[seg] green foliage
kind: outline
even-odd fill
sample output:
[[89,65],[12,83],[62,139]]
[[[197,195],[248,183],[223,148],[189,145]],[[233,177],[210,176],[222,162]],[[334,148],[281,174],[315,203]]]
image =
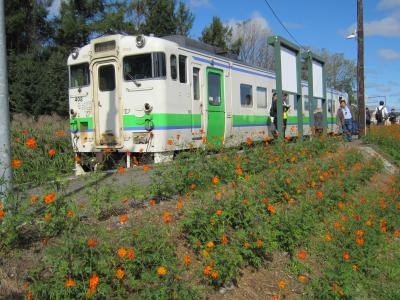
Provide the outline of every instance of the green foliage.
[[200,40],[205,43],[218,47],[224,50],[228,50],[228,44],[232,37],[232,30],[229,26],[225,26],[222,22],[220,18],[214,15],[212,22],[209,26],[204,28]]
[[400,125],[392,125],[390,126],[371,126],[363,140],[366,143],[372,144],[379,147],[382,151],[391,157],[398,166],[400,166],[400,153],[398,150],[400,146]]

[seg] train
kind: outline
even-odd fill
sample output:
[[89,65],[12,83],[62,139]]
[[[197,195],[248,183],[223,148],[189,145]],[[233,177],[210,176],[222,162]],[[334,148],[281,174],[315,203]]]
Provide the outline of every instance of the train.
[[[110,151],[129,154],[142,153],[150,153],[156,163],[170,160],[176,151],[201,147],[212,142],[228,147],[238,145],[250,138],[254,141],[262,140],[273,135],[274,128],[269,113],[275,86],[275,74],[267,70],[244,63],[235,56],[227,53],[216,47],[182,36],[154,37],[156,36],[112,34],[92,39],[89,44],[79,48],[74,48],[68,58],[69,80],[69,109],[71,138],[75,155],[95,155]],[[308,84],[303,80],[302,85],[303,102],[295,101],[295,96],[289,94],[289,103],[288,120],[286,136],[294,137],[298,135],[297,105],[303,105],[303,121],[304,135],[311,135],[310,120],[316,111],[322,109],[322,101],[318,99],[308,99]],[[328,132],[334,133],[338,130],[335,118],[339,97],[347,98],[347,94],[327,87]]]

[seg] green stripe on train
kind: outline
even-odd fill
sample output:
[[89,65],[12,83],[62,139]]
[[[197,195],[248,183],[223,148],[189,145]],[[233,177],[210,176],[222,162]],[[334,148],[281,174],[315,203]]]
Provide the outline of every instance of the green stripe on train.
[[82,130],[94,129],[93,117],[87,117],[85,118],[74,118],[70,119],[70,130],[74,130],[78,129],[79,130],[84,129]]

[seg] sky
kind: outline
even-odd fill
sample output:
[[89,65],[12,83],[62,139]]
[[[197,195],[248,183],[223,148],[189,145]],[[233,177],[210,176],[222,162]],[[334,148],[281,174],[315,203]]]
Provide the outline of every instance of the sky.
[[[357,41],[345,38],[356,29],[357,13],[357,0],[268,0],[279,17],[299,43],[316,48],[325,48],[331,52],[344,53],[345,58],[357,60]],[[365,84],[367,97],[380,96],[387,96],[387,106],[400,110],[400,0],[364,0],[365,53]],[[275,34],[292,40],[274,16],[264,0],[184,0],[191,9],[195,17],[194,24],[190,35],[195,38],[199,37],[204,27],[210,24],[213,16],[219,16],[225,24],[231,24],[244,20],[255,19],[260,26]],[[59,7],[60,0],[55,0],[50,13],[55,14]],[[372,104],[380,98],[366,100]]]

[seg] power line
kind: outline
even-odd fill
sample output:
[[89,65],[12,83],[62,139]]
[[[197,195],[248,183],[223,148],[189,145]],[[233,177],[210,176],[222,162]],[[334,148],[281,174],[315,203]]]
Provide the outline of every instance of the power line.
[[305,49],[298,41],[294,36],[288,29],[281,20],[268,1],[269,0],[264,0],[265,2],[268,6],[273,14],[280,24],[285,30],[289,35],[295,42],[298,46],[304,49]]

